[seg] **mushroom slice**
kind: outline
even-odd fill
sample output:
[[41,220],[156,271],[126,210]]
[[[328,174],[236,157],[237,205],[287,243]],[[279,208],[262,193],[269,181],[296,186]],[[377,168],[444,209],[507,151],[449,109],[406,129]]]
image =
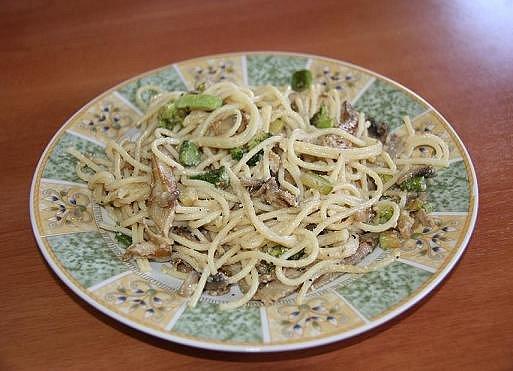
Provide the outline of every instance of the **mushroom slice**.
[[125,252],[123,256],[123,260],[128,260],[132,258],[146,258],[151,260],[166,261],[170,260],[171,254],[171,245],[163,244],[156,244],[152,242],[145,241],[143,242],[137,243],[130,246]]
[[172,168],[166,164],[159,161],[155,155],[153,155],[152,160],[153,183],[150,197],[148,201],[149,206],[148,210],[151,218],[161,231],[166,235],[168,232],[163,230],[167,220],[174,210],[175,203],[179,195],[179,192],[176,181],[173,175]]

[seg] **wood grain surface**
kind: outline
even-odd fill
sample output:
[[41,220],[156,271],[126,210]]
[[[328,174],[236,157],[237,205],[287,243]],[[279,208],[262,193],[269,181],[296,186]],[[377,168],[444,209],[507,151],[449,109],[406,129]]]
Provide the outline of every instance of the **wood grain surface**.
[[[458,0],[448,1],[208,1],[1,1],[0,6],[0,161],[1,173],[0,244],[0,369],[77,369],[188,369],[232,370],[270,368],[287,370],[310,369],[513,369],[513,77],[513,1]],[[314,349],[288,353],[253,355],[220,353],[184,347],[141,334],[104,316],[83,302],[57,279],[41,257],[30,228],[28,200],[30,182],[38,159],[49,140],[64,121],[89,100],[120,81],[153,68],[192,57],[241,50],[279,50],[312,53],[349,61],[390,77],[422,95],[444,114],[465,142],[476,167],[480,190],[478,223],[471,241],[459,264],[439,288],[407,313],[375,330],[349,340]]]

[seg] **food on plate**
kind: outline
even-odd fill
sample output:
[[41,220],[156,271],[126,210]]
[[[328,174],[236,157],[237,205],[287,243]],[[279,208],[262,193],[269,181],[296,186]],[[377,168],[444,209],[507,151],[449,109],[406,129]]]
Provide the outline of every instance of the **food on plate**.
[[356,110],[341,92],[315,85],[309,70],[300,70],[292,74],[290,86],[240,86],[230,82],[221,82],[201,87],[201,91],[165,92],[156,87],[143,87],[138,93],[139,100],[146,91],[160,91],[149,102],[144,117],[136,124],[137,134],[107,141],[105,159],[89,157],[72,148],[68,151],[78,159],[77,174],[88,183],[96,202],[103,206],[115,220],[115,224],[101,224],[102,228],[115,232],[117,240],[126,246],[124,260],[135,259],[141,269],[148,269],[148,261],[166,262],[167,272],[184,280],[178,293],[190,297],[189,304],[194,307],[203,292],[213,295],[225,295],[237,284],[242,294],[220,306],[225,309],[236,308],[254,299],[270,304],[297,291],[299,305],[310,289],[335,273],[364,273],[390,263],[394,256],[372,264],[361,263],[377,247],[390,251],[397,251],[402,239],[408,238],[423,226],[432,224],[426,190],[437,169],[448,165],[449,152],[447,144],[439,137],[430,133],[415,131],[408,117],[404,117],[404,127],[391,133],[387,124],[373,119]]

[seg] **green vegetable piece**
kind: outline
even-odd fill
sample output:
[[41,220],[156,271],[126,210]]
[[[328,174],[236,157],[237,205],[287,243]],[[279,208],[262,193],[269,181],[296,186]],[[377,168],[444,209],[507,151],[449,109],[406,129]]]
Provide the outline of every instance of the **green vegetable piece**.
[[291,79],[291,86],[293,90],[300,92],[310,88],[311,87],[313,78],[312,79],[312,74],[309,70],[305,69],[301,70],[299,70],[294,72]]
[[132,246],[132,237],[129,236],[119,232],[116,232],[115,237],[116,240],[121,244],[126,247],[129,247],[131,244]]
[[227,187],[229,185],[230,181],[228,174],[224,166],[204,173],[199,175],[191,176],[191,179],[205,181],[215,185],[216,187],[221,188]]
[[247,161],[246,164],[251,167],[255,166],[262,158],[264,153],[263,150],[260,150]]
[[176,100],[175,104],[178,109],[184,109],[210,111],[214,110],[222,106],[222,99],[216,96],[204,94],[185,94]]
[[269,130],[272,135],[276,135],[280,133],[282,130],[284,126],[284,121],[280,119],[277,119],[270,123]]
[[274,257],[279,257],[284,254],[287,250],[287,248],[280,245],[277,245],[272,247],[267,250],[267,253]]
[[287,260],[298,260],[304,257],[305,255],[305,254],[304,250],[300,250],[300,251],[293,255],[288,258]]
[[326,195],[330,193],[333,189],[333,186],[329,180],[324,177],[314,173],[308,173],[308,172],[301,175],[300,179],[304,185],[310,188],[318,190],[321,194]]
[[265,140],[271,137],[271,134],[269,133],[260,133],[256,135],[247,143],[247,147],[249,151],[250,150]]
[[422,192],[426,190],[426,184],[423,176],[417,176],[406,180],[401,183],[400,186],[401,190],[405,191],[414,192]]
[[333,127],[334,121],[329,115],[327,107],[324,105],[322,105],[317,113],[315,113],[311,120],[311,123],[318,128],[322,129],[326,128],[330,128]]
[[393,208],[391,207],[382,207],[378,210],[375,221],[378,223],[376,224],[383,224],[385,223],[392,217],[393,213]]
[[201,154],[197,146],[193,143],[187,140],[185,140],[181,145],[179,151],[179,157],[180,163],[187,167],[196,166],[201,162]]
[[237,161],[241,160],[245,152],[241,147],[231,148],[230,152],[232,159],[237,160]]
[[382,180],[383,183],[386,183],[390,181],[393,177],[392,175],[386,174],[381,174],[379,175]]
[[379,242],[380,246],[384,249],[392,249],[399,248],[400,246],[400,240],[396,231],[394,230],[390,230],[380,233],[379,238]]
[[182,125],[184,120],[187,115],[186,110],[182,109],[178,109],[175,104],[176,103],[168,103],[159,109],[157,118],[158,120],[158,126],[162,128],[171,129],[177,125]]
[[260,274],[271,274],[273,273],[275,269],[275,265],[264,260],[261,260],[257,265],[257,269]]

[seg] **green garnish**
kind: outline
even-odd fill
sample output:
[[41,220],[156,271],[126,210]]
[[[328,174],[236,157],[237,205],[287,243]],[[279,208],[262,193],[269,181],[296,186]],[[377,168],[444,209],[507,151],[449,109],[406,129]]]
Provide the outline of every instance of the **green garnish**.
[[231,148],[230,152],[232,159],[237,160],[237,161],[241,160],[245,152],[241,147]]
[[276,135],[280,133],[282,130],[284,126],[284,121],[280,119],[277,119],[270,123],[269,130],[272,135]]
[[162,128],[171,129],[177,125],[182,125],[184,120],[187,115],[186,110],[182,109],[178,109],[174,103],[168,103],[161,107],[157,116],[158,126]]
[[288,258],[287,260],[298,260],[304,257],[305,255],[304,250],[300,250],[300,251],[293,255]]
[[279,245],[278,245],[268,248],[267,253],[274,257],[278,257],[277,258],[284,254],[287,250],[287,248],[283,246]]
[[388,206],[389,207],[380,207],[378,210],[375,220],[378,224],[383,224],[387,222],[392,216],[394,211],[393,208]]
[[208,182],[215,185],[216,187],[221,188],[227,187],[229,185],[230,181],[228,174],[224,166],[221,166],[220,168],[209,171],[202,174],[191,176],[190,178],[194,180],[200,180]]
[[177,108],[182,109],[196,110],[211,111],[221,107],[223,102],[221,98],[216,96],[205,94],[185,94],[176,100],[175,104]]
[[187,167],[196,166],[201,162],[201,154],[197,146],[193,143],[187,140],[185,140],[181,145],[179,151],[179,157],[180,163]]
[[426,190],[426,184],[423,176],[416,176],[402,182],[400,185],[401,190],[405,191],[414,192],[422,192]]
[[249,159],[246,163],[248,166],[252,167],[256,165],[261,159],[263,156],[263,150],[261,150],[258,152]]
[[115,235],[115,239],[121,244],[126,247],[129,247],[131,244],[132,246],[132,237],[131,237],[120,232],[116,232]]
[[[289,249],[283,246],[279,245],[274,245],[276,246],[270,247],[268,248],[266,252],[270,255],[277,258],[281,257],[284,253],[286,253]],[[298,260],[304,257],[305,256],[304,249],[303,249],[289,257],[287,260]]]
[[330,193],[333,189],[333,186],[329,180],[324,177],[314,173],[307,172],[302,174],[300,178],[303,184],[310,188],[318,190],[321,194],[326,195]]
[[386,183],[390,181],[393,177],[392,175],[386,174],[379,174],[380,178],[381,178],[383,183]]
[[248,151],[252,149],[259,144],[265,140],[271,137],[271,134],[269,133],[263,133],[261,132],[256,135],[247,143],[247,147]]
[[392,249],[399,248],[400,246],[400,242],[397,231],[393,230],[390,230],[380,233],[379,238],[379,242],[380,246],[384,249]]
[[273,273],[275,269],[275,265],[264,260],[262,260],[256,266],[259,273],[264,275]]
[[309,88],[312,84],[312,79],[313,81],[312,75],[310,71],[306,69],[302,69],[304,70],[299,70],[294,72],[291,78],[291,86],[293,90],[300,92],[305,90]]
[[322,129],[326,128],[330,128],[333,127],[334,121],[329,115],[327,107],[324,105],[322,105],[317,113],[315,113],[311,120],[311,123],[318,128]]
[[[253,148],[259,144],[263,141],[271,137],[271,133],[259,133],[252,138],[244,147],[240,147],[232,148],[230,151],[231,156],[233,159],[238,161],[241,160],[245,153],[249,152]],[[263,155],[263,150],[260,150],[254,155],[246,162],[248,166],[255,166],[261,159]]]

